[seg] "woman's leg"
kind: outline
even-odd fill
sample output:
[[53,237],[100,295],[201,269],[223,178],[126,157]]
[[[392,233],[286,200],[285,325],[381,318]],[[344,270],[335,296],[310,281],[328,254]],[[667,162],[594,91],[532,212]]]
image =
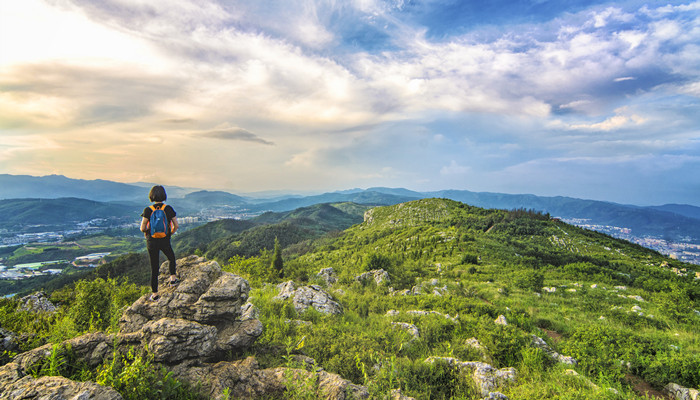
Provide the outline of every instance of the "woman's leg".
[[161,250],[167,258],[169,262],[169,272],[171,277],[176,275],[176,260],[174,252],[171,245],[170,240],[164,240],[163,247],[162,245]]
[[149,256],[151,269],[151,286],[153,294],[158,292],[159,261],[159,249],[152,239],[147,242],[147,248]]

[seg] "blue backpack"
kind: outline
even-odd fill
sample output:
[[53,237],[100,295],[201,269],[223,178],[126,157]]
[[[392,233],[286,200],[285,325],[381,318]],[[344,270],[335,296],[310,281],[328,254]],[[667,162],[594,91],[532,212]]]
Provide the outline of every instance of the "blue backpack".
[[165,205],[166,204],[162,204],[159,208],[155,205],[150,206],[152,211],[149,222],[150,226],[150,236],[153,238],[162,238],[167,237],[170,233],[170,225],[168,222],[167,217],[164,211]]

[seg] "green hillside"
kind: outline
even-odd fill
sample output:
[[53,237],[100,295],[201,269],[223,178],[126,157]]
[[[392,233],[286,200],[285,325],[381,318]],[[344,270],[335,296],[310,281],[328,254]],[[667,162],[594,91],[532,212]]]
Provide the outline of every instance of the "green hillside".
[[[262,215],[250,228],[222,222],[196,233],[210,244],[196,244],[196,250],[223,262],[224,269],[244,276],[251,284],[250,300],[258,307],[265,332],[245,355],[229,355],[235,359],[253,355],[261,367],[294,366],[297,354],[314,358],[316,366],[367,387],[373,398],[389,398],[391,390],[401,388],[402,394],[418,399],[483,399],[470,374],[456,369],[447,359],[488,363],[495,369],[514,368],[518,378],[497,387],[508,399],[643,399],[644,390],[656,393],[670,382],[697,389],[700,385],[700,289],[697,266],[681,263],[648,249],[551,219],[549,215],[523,210],[488,210],[445,199],[425,199],[367,210],[346,204],[311,208],[282,215]],[[90,329],[108,329],[117,309],[138,291],[132,286],[97,280],[54,292],[52,299],[63,301],[63,314],[41,324],[31,320],[36,345],[51,338],[71,336]],[[277,300],[277,284],[290,280],[327,291],[342,307],[342,314],[327,315],[315,310],[297,311],[289,301]],[[101,309],[92,309],[88,325],[79,316],[81,290],[94,290],[99,284],[112,300]],[[332,217],[341,222],[346,219],[334,209],[356,217],[363,211],[364,217],[340,233],[316,222]],[[0,306],[0,326],[21,332],[30,323],[5,312],[11,305]],[[288,399],[315,399],[313,381],[289,387]],[[559,362],[535,344],[532,334],[543,339],[555,352],[578,360],[576,365]],[[126,271],[143,260],[126,257],[102,267],[102,272]],[[275,236],[284,249],[281,275],[272,266]],[[380,269],[387,271],[389,280],[358,279],[359,274]],[[338,281],[322,280],[319,270],[333,268]]]

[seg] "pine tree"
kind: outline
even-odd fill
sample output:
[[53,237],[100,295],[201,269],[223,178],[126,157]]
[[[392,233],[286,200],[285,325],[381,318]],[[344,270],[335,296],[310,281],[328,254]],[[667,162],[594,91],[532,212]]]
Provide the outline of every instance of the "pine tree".
[[274,252],[271,265],[272,268],[279,277],[283,277],[283,270],[284,266],[281,254],[281,249],[278,238],[275,236],[274,248]]

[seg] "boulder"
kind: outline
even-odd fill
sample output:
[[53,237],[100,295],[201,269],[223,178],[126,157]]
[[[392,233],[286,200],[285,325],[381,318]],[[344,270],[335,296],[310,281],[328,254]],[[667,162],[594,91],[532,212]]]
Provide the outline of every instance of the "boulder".
[[29,311],[34,312],[55,312],[57,308],[54,304],[49,301],[44,292],[40,291],[33,294],[26,296],[22,297],[20,300],[19,310]]
[[85,399],[100,400],[122,400],[122,396],[112,388],[102,386],[92,382],[76,382],[63,377],[47,376],[36,378],[23,372],[18,364],[10,363],[0,368],[0,399],[45,400],[81,400]]
[[341,305],[333,300],[330,294],[324,291],[320,286],[316,285],[297,287],[293,281],[288,281],[278,285],[279,294],[274,299],[283,300],[292,299],[293,305],[297,312],[302,312],[311,307],[322,313],[329,314],[342,314],[343,310]]
[[293,385],[297,382],[312,381],[318,388],[319,398],[334,400],[359,399],[365,399],[369,397],[367,389],[344,379],[337,375],[323,371],[311,372],[304,369],[282,368],[260,369],[254,357],[249,357],[243,360],[196,366],[184,366],[173,368],[173,373],[176,378],[190,382],[201,382],[201,392],[211,399],[218,399],[223,398],[223,392],[227,390],[231,398],[251,399],[262,398],[281,398],[288,385]]
[[489,364],[482,362],[463,362],[458,359],[451,357],[437,357],[431,356],[424,362],[432,363],[439,361],[445,362],[449,365],[462,371],[467,370],[472,372],[472,378],[481,395],[488,398],[495,389],[511,382],[515,382],[517,377],[517,372],[513,367],[508,368],[496,369]]
[[665,386],[663,391],[674,400],[700,400],[700,393],[698,390],[684,387],[679,385],[675,383],[670,383]]
[[372,270],[361,274],[354,279],[360,281],[372,280],[378,285],[383,283],[390,284],[391,281],[388,272],[382,269]]
[[499,315],[495,321],[494,319],[494,323],[500,325],[508,325],[506,318],[504,315]]
[[326,284],[330,286],[337,282],[337,277],[333,268],[332,267],[328,267],[328,268],[321,269],[317,275],[319,278],[323,280]]

